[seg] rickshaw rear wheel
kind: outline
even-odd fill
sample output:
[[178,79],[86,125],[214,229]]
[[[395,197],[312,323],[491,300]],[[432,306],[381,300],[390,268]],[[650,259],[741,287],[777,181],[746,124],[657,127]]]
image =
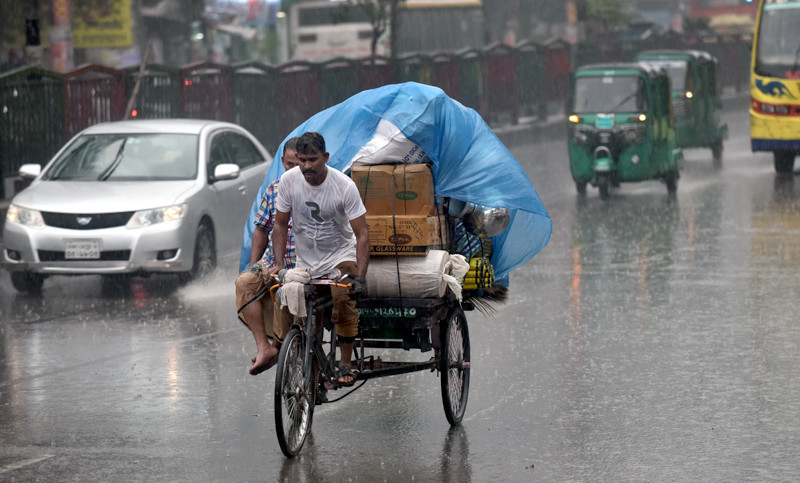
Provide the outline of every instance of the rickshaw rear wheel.
[[576,189],[579,195],[586,195],[587,189],[587,183],[585,182],[577,182],[576,180]]
[[795,152],[791,151],[773,151],[774,161],[774,165],[776,173],[783,174],[787,174],[793,171],[794,164]]
[[276,369],[274,399],[275,424],[278,441],[282,451],[287,457],[291,458],[299,453],[307,436],[310,432],[315,403],[316,387],[313,383],[307,384],[304,380],[303,370],[305,355],[305,347],[303,333],[297,328],[292,328],[285,338],[279,356]]
[[718,140],[713,143],[711,147],[713,160],[713,165],[716,167],[720,167],[722,163],[723,144],[721,140]]
[[439,364],[442,397],[445,414],[448,421],[452,426],[461,423],[467,405],[470,375],[470,345],[467,321],[462,309],[458,307],[451,310],[445,323],[440,325],[441,335],[441,352]]

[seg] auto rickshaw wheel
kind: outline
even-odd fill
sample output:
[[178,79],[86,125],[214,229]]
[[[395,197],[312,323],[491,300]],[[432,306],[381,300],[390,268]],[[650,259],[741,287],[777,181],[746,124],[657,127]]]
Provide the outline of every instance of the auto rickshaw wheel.
[[666,184],[669,195],[675,195],[677,192],[677,182],[678,178],[677,171],[673,171],[665,175],[664,180]]
[[791,151],[773,151],[774,161],[774,165],[776,173],[785,174],[792,173],[794,165],[795,152]]
[[605,174],[599,174],[596,181],[599,192],[600,198],[601,200],[606,201],[610,198],[609,192],[609,188],[610,184],[609,176]]
[[587,182],[577,182],[576,180],[576,188],[579,195],[586,195],[587,186]]
[[723,145],[722,140],[718,140],[713,143],[711,147],[713,160],[713,165],[716,167],[720,167],[722,163],[722,159]]

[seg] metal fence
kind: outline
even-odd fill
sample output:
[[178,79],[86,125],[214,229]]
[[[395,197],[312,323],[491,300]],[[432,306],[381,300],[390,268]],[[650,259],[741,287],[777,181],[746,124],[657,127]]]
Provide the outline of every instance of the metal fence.
[[[589,62],[631,60],[639,51],[650,48],[691,48],[709,51],[720,60],[720,78],[724,87],[742,88],[747,85],[750,39],[730,37],[684,38],[672,36],[638,41],[595,41],[574,45],[558,38],[540,45],[527,39],[514,46],[494,44],[485,48],[430,54],[409,54],[393,60],[383,57],[370,57],[356,60],[339,58],[320,63],[296,61],[274,66],[254,62],[232,65],[196,63],[178,69],[156,64],[119,70],[97,65],[85,65],[63,75],[34,67],[23,68],[0,75],[0,175],[3,179],[15,176],[20,166],[27,163],[43,164],[73,135],[92,124],[125,118],[129,100],[135,94],[132,105],[138,119],[171,118],[200,118],[230,121],[248,128],[272,153],[291,130],[317,112],[342,101],[362,90],[397,82],[414,81],[437,86],[466,106],[475,109],[489,122],[500,119],[516,122],[520,116],[533,115],[544,118],[550,109],[562,108],[569,93],[569,76],[573,68]],[[5,183],[0,183],[0,198],[8,197],[14,193],[5,193]]]

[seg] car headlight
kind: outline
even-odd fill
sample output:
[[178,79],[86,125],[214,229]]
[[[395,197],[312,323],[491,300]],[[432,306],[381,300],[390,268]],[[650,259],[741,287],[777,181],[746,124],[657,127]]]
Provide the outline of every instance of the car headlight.
[[11,203],[8,209],[6,218],[8,222],[17,223],[35,229],[43,229],[45,225],[41,212],[37,210],[24,208]]
[[125,226],[129,229],[143,228],[160,223],[174,221],[181,219],[184,215],[186,211],[186,204],[181,204],[147,210],[136,211]]

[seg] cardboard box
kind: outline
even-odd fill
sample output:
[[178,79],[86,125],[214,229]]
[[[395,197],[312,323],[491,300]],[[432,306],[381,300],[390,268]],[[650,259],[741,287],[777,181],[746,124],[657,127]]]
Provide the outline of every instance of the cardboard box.
[[398,165],[379,165],[357,166],[351,167],[351,178],[356,184],[369,215],[436,215],[436,207],[433,180],[431,169],[428,164],[402,164]]
[[426,255],[430,249],[446,249],[448,235],[444,216],[404,215],[371,215],[367,214],[366,218],[369,229],[370,245],[370,255]]

